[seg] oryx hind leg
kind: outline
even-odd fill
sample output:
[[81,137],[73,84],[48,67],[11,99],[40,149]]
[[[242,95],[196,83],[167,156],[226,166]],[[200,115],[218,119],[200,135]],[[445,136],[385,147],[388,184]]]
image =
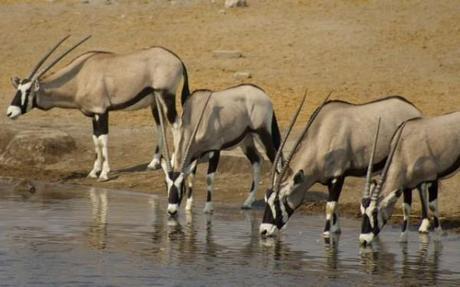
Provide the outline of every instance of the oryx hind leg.
[[204,213],[212,213],[213,211],[212,197],[215,174],[215,172],[216,172],[220,157],[220,151],[214,151],[209,154],[209,162],[207,174],[207,196],[206,203],[204,209]]
[[419,229],[419,233],[428,233],[429,231],[430,226],[430,222],[428,218],[428,183],[423,183],[418,186],[418,189],[421,203],[421,207],[422,217],[421,223]]
[[243,209],[248,209],[252,208],[252,206],[256,199],[256,194],[259,184],[260,179],[261,161],[261,157],[257,150],[252,138],[247,144],[241,147],[244,153],[250,162],[252,167],[252,176],[253,178],[250,190],[248,196],[244,202],[242,206]]
[[402,205],[403,215],[403,221],[401,229],[401,234],[400,238],[403,242],[407,241],[408,237],[408,229],[410,218],[411,209],[412,201],[412,190],[410,189],[404,189],[403,192],[403,201]]
[[323,233],[323,237],[330,237],[330,233],[340,233],[341,231],[339,222],[339,218],[338,214],[337,209],[338,202],[343,185],[344,181],[344,177],[336,177],[329,181],[328,186],[328,200],[326,206],[326,221]]
[[108,154],[108,112],[102,114],[98,114],[94,115],[92,120],[93,126],[93,142],[95,146],[96,155],[96,159],[94,163],[93,168],[87,177],[97,178],[99,171],[99,180],[104,181],[108,180],[108,173],[110,172],[110,168]]
[[157,139],[157,143],[155,149],[153,158],[147,167],[149,169],[156,170],[161,168],[161,151],[163,147],[162,145],[163,143],[163,138],[162,140],[163,135],[161,131],[161,128],[158,115],[158,110],[156,104],[152,104],[151,107],[151,111],[155,122]]
[[429,195],[428,197],[429,203],[429,208],[433,216],[433,224],[435,232],[439,235],[440,235],[442,230],[441,227],[439,218],[438,199],[438,180],[431,182],[429,187],[428,190]]

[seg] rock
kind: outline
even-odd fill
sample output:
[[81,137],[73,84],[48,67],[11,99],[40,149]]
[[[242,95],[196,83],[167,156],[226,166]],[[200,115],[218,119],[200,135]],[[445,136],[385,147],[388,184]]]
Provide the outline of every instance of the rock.
[[235,79],[239,80],[243,80],[248,79],[252,77],[251,73],[246,71],[237,71],[239,72],[235,72],[233,76],[234,76]]
[[213,53],[214,57],[226,59],[231,59],[238,58],[242,57],[242,53],[240,51],[236,50],[214,50]]
[[55,163],[63,159],[62,157],[70,153],[76,149],[76,144],[74,139],[69,135],[61,131],[49,129],[38,129],[40,130],[21,131],[14,135],[0,155],[0,164],[13,166],[30,165],[37,166]]
[[247,7],[247,1],[245,0],[226,0],[225,3],[225,8],[245,7]]

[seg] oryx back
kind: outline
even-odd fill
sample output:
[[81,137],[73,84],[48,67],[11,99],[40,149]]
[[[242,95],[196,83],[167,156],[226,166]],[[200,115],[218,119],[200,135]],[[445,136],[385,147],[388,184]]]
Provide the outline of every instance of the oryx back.
[[394,96],[364,104],[357,105],[341,101],[330,101],[323,106],[312,123],[305,137],[302,141],[290,165],[293,170],[310,170],[312,175],[320,182],[339,176],[365,176],[375,129],[379,118],[381,118],[381,124],[378,142],[374,159],[375,165],[374,171],[381,169],[388,154],[390,141],[394,132],[401,123],[409,119],[421,116],[420,111],[414,106],[403,98]]

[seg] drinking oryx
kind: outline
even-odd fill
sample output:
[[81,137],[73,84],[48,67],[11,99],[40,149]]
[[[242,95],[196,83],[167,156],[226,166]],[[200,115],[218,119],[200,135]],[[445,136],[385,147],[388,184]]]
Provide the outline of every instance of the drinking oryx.
[[[71,51],[88,39],[87,37],[59,56],[50,64],[39,71],[40,68],[48,58],[69,36],[66,36],[51,49],[36,65],[28,77],[21,80],[17,78],[12,79],[12,83],[16,89],[16,94],[7,110],[7,117],[14,119],[34,108],[48,110],[54,107],[78,109],[85,115],[92,118],[93,126],[93,139],[97,157],[89,176],[95,178],[100,171],[99,180],[107,180],[110,169],[109,164],[107,147],[108,139],[108,119],[109,111],[118,110],[134,110],[150,106],[158,128],[157,107],[154,100],[154,95],[160,95],[162,104],[166,109],[168,122],[174,125],[173,132],[177,126],[177,114],[175,106],[175,94],[179,82],[183,77],[182,102],[189,96],[188,78],[185,66],[178,56],[165,48],[154,47],[127,54],[117,54],[109,52],[91,51],[82,54],[74,59],[66,66],[52,73],[46,73]],[[149,164],[149,168],[160,168],[160,147],[157,145],[153,160]]]
[[[251,163],[253,170],[253,182],[248,196],[243,204],[243,208],[250,208],[255,200],[261,166],[261,157],[256,148],[255,141],[260,142],[272,163],[280,143],[280,137],[278,125],[271,101],[265,92],[257,86],[245,84],[219,91],[202,90],[194,91],[184,104],[182,119],[180,123],[180,129],[172,166],[169,163],[167,152],[163,155],[166,160],[161,162],[165,172],[168,195],[168,214],[175,215],[185,192],[185,180],[190,173],[195,174],[197,160],[209,154],[209,165],[207,175],[207,199],[204,211],[208,213],[212,212],[213,208],[211,200],[213,188],[214,175],[219,161],[220,151],[239,146]],[[191,210],[192,202],[192,189],[189,185],[186,208]],[[163,143],[166,148],[167,143]]]
[[[274,234],[276,230],[284,226],[297,207],[301,205],[306,192],[314,183],[320,183],[327,186],[329,193],[326,208],[326,221],[323,234],[326,238],[332,233],[340,232],[337,210],[337,205],[345,177],[350,176],[360,177],[365,176],[375,127],[379,116],[382,120],[381,135],[382,139],[377,146],[375,155],[376,163],[373,170],[381,170],[389,151],[389,143],[392,135],[399,125],[404,121],[421,115],[420,111],[412,104],[400,96],[393,96],[364,104],[357,105],[341,101],[324,101],[322,105],[316,109],[296,141],[281,170],[280,174],[276,174],[272,170],[272,187],[267,190],[265,211],[260,230],[261,235],[270,236]],[[295,115],[289,129],[288,135],[296,119]]]
[[[453,176],[458,170],[460,166],[460,111],[436,117],[412,119],[408,121],[399,128],[391,142],[391,151],[379,180],[374,185],[369,185],[364,195],[362,211],[363,215],[362,230],[359,239],[362,244],[371,243],[391,216],[397,201],[402,194],[404,195],[403,210],[404,217],[403,232],[403,240],[405,239],[407,230],[407,222],[410,212],[412,197],[411,192],[413,188],[418,187],[422,196],[422,220],[419,232],[426,233],[431,225],[427,215],[429,207],[434,216],[433,224],[436,231],[440,231],[439,214],[437,200],[439,180]],[[427,201],[426,190],[428,190],[428,203]]]

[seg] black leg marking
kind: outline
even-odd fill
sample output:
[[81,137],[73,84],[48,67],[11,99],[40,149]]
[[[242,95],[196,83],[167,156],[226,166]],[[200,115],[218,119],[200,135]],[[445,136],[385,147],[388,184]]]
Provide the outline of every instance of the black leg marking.
[[95,137],[100,137],[98,136],[108,134],[109,130],[108,129],[108,112],[106,112],[102,114],[97,114],[93,116],[92,120],[93,128],[93,135],[97,136]]
[[213,183],[210,177],[210,176],[216,172],[220,157],[220,151],[214,151],[213,154],[213,156],[209,159],[207,175],[208,176],[207,183],[208,186],[207,191],[207,202],[211,202],[212,200],[212,186],[211,186]]
[[[403,194],[403,202],[409,206],[409,211],[412,203],[412,190],[410,189],[404,189]],[[406,214],[407,218],[404,218],[403,221],[402,227],[402,232],[405,232],[407,229],[409,222],[410,214]],[[403,208],[405,208],[404,206]]]
[[428,190],[429,194],[430,209],[433,214],[433,220],[434,228],[436,228],[440,227],[440,224],[436,208],[433,204],[435,203],[438,197],[438,180],[431,182],[431,184]]
[[270,132],[263,128],[261,128],[256,131],[261,141],[264,146],[266,153],[267,156],[273,164],[274,158],[275,160],[277,150],[276,149],[273,142],[272,136]]
[[[340,177],[333,179],[328,182],[328,192],[329,190],[328,198],[328,202],[326,206],[326,216],[327,216],[325,225],[324,230],[324,232],[329,232],[331,227],[331,221],[329,217],[332,215],[332,224],[334,225],[337,223],[338,217],[336,210],[341,191],[344,183],[344,177]],[[334,201],[336,205],[334,207],[333,205]],[[333,209],[334,210],[329,210],[329,209]]]
[[424,191],[422,185],[420,185],[416,188],[418,189],[421,202],[422,214],[422,220],[428,218],[427,209],[427,204],[426,199],[424,195]]
[[[261,159],[255,147],[251,147],[245,147],[244,153],[250,162],[253,167],[254,165],[255,164],[260,164],[261,160]],[[254,178],[255,174],[253,174],[253,179],[249,193],[250,192],[252,192],[254,190],[255,186]]]

